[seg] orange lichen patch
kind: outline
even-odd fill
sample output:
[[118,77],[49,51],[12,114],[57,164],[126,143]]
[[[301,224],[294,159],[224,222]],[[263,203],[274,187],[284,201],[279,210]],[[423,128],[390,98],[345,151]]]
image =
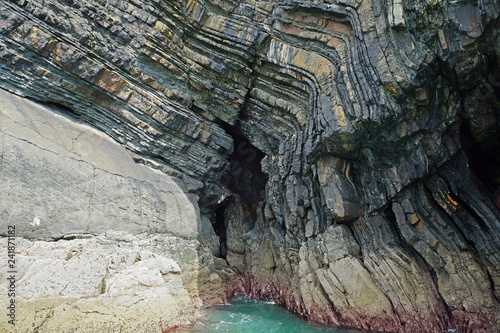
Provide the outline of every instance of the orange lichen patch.
[[[129,84],[125,80],[119,76],[112,72],[107,69],[103,69],[99,71],[99,72],[94,81],[95,84],[109,92],[117,96],[121,94],[123,95],[122,90],[130,90]],[[130,92],[127,95],[128,98],[128,95]]]
[[344,22],[340,22],[333,19],[311,16],[313,15],[298,15],[290,13],[287,15],[283,15],[289,19],[290,19],[291,23],[286,25],[289,27],[282,26],[290,33],[296,32],[301,30],[305,30],[310,31],[312,26],[316,26],[316,28],[324,27],[324,32],[330,35],[338,35],[340,34],[352,36],[352,29],[350,24]]
[[[344,35],[343,32],[332,32],[324,33],[312,32],[308,30],[300,28],[290,25],[283,25],[281,29],[285,33],[298,36],[304,39],[321,42],[335,49],[343,47],[346,42],[343,38]],[[351,34],[348,34],[345,39],[350,38]]]
[[154,27],[155,29],[167,37],[167,38],[171,36],[172,34],[172,33],[169,27],[165,24],[159,20],[157,20]]
[[452,208],[455,210],[457,209],[458,205],[458,203],[453,199],[449,193],[448,192],[447,197],[448,201],[452,204]]
[[335,49],[337,49],[343,46],[344,46],[345,43],[344,40],[343,40],[339,38],[331,38],[327,43],[327,45]]
[[247,42],[251,42],[255,37],[254,31],[253,27],[221,15],[217,15],[212,13],[206,20],[203,26],[203,30],[210,30],[229,35],[232,37],[236,37]]
[[205,15],[206,9],[205,7],[195,1],[188,0],[186,4],[186,9],[185,13],[187,18],[191,20],[191,21],[200,22],[202,21]]
[[344,34],[350,36],[353,34],[351,26],[348,24],[331,20],[328,20],[326,26],[325,24],[325,28],[329,31],[332,31],[338,33]]
[[397,89],[392,82],[386,82],[385,81],[384,86],[389,93],[391,95],[397,97],[399,96],[398,90]]
[[288,11],[283,13],[283,17],[290,20],[290,21],[294,23],[291,24],[299,25],[299,23],[307,23],[312,24],[319,25],[318,22],[323,19],[321,17],[317,17],[310,15],[298,15]]
[[[55,63],[59,64],[63,68],[68,71],[84,79],[88,77],[84,77],[79,69],[89,67],[94,64],[82,54],[78,52],[73,48],[69,45],[63,42],[57,42],[52,52],[48,57]],[[80,60],[81,58],[82,61],[79,67],[74,67],[74,63],[76,63],[76,59]]]
[[429,229],[422,223],[416,223],[414,226],[417,231],[421,233],[426,230]]
[[296,50],[293,55],[291,61],[292,64],[309,72],[314,73],[316,77],[331,76],[331,68],[334,68],[333,64],[327,59],[314,53],[304,50],[292,48]]
[[[298,25],[298,23],[303,23],[309,25],[313,25],[322,27],[327,28],[332,28],[331,23],[342,25],[349,26],[344,23],[335,21],[333,19],[311,15],[302,15],[287,11],[283,15],[283,17],[289,19],[293,24]],[[334,28],[329,31],[336,31]]]
[[48,38],[47,34],[34,25],[30,28],[24,26],[25,35],[23,40],[26,46],[36,50],[40,50],[39,52],[68,71],[86,80],[90,80],[95,84],[115,96],[126,102],[136,102],[135,105],[148,110],[155,108],[155,105],[160,105],[161,101],[151,101],[151,98],[144,96],[140,93],[141,97],[134,97],[134,90],[127,80],[107,69],[103,68],[93,77],[85,77],[85,75],[79,72],[79,69],[72,67],[73,61],[68,63],[63,59],[70,58],[76,58],[80,57],[86,67],[91,67],[100,66],[82,55],[71,46],[54,38]]
[[50,38],[49,40],[44,46],[40,53],[45,56],[50,56],[50,55],[60,42],[56,39],[54,38]]
[[413,213],[411,216],[411,221],[409,222],[413,225],[418,224],[416,223],[420,222],[420,220],[417,215],[418,214]]
[[41,43],[46,41],[46,40],[49,35],[44,32],[41,30],[36,26],[32,26],[31,28],[24,37],[24,41],[34,48],[34,49],[38,49],[45,45],[45,44],[41,45]]

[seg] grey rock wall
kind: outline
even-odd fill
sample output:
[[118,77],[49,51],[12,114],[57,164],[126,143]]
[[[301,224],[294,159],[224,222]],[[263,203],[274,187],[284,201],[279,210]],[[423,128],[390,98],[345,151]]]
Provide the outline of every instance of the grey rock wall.
[[[132,155],[103,133],[77,122],[53,108],[44,106],[0,90],[0,136],[1,140],[0,181],[0,234],[8,236],[9,225],[15,227],[15,276],[16,326],[11,325],[5,320],[0,321],[0,329],[4,332],[107,332],[129,331],[160,332],[164,329],[189,322],[195,318],[196,309],[204,303],[219,302],[225,299],[224,290],[209,250],[196,239],[216,238],[213,229],[202,229],[197,205],[170,176],[133,161]],[[3,265],[0,274],[1,304],[10,304],[7,279],[10,275],[8,265]],[[1,257],[8,258],[8,238],[1,237]]]
[[[140,233],[148,232],[169,233],[184,237],[197,238],[199,215],[198,208],[172,179],[160,172],[134,162],[134,156],[103,134],[89,127],[77,123],[54,111],[0,90],[2,162],[1,177],[2,186],[0,206],[3,230],[6,223],[17,225],[17,235],[28,238],[57,238],[74,233],[86,233],[97,234],[112,230]],[[38,219],[38,225],[33,227],[34,219]]]
[[[245,1],[203,0],[177,1],[18,1],[4,1],[0,13],[0,87],[20,95],[57,105],[67,113],[109,135],[139,162],[181,180],[195,211],[197,227],[178,228],[208,246],[228,293],[241,289],[256,297],[271,298],[292,310],[315,320],[384,331],[427,332],[454,330],[461,332],[489,332],[499,330],[499,238],[500,177],[498,172],[500,137],[498,17],[500,9],[497,1]],[[163,207],[145,184],[128,179],[128,191],[120,200],[84,182],[78,191],[97,195],[96,206],[106,197],[127,207],[123,210],[101,209],[88,212],[78,204],[79,215],[131,217],[130,232],[176,232],[160,222]],[[137,217],[137,202],[144,203],[143,220]],[[147,193],[149,200],[129,200]],[[90,173],[98,181],[105,175]]]

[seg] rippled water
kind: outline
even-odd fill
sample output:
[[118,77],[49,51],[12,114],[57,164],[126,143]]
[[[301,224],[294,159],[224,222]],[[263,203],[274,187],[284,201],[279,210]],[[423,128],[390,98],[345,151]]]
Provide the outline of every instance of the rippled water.
[[307,321],[302,319],[282,308],[273,304],[249,299],[245,296],[239,296],[232,299],[226,304],[213,306],[202,311],[200,319],[194,326],[173,330],[178,333],[187,333],[191,332],[200,333],[220,332],[249,333],[261,332],[306,333],[326,332],[339,333],[358,333],[363,331],[329,327]]

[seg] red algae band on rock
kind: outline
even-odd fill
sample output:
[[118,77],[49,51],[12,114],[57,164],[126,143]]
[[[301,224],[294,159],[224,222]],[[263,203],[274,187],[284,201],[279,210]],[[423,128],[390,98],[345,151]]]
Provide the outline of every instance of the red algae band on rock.
[[79,332],[158,332],[188,322],[200,306],[222,302],[236,291],[274,302],[314,321],[375,331],[398,332],[500,332],[500,172],[500,70],[499,1],[321,0],[317,1],[147,0],[5,0],[0,9],[0,247],[0,256],[8,257],[8,226],[16,226],[16,326],[0,320],[0,331]]

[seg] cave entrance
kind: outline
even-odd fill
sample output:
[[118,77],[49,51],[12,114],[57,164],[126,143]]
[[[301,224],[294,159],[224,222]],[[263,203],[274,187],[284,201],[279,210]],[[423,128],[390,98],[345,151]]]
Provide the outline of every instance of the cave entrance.
[[263,152],[249,142],[239,130],[238,128],[225,124],[220,125],[234,139],[234,147],[233,152],[228,159],[229,164],[227,170],[220,180],[220,186],[232,194],[219,204],[212,219],[214,230],[219,238],[220,242],[220,256],[225,259],[229,250],[231,252],[231,245],[228,249],[228,244],[234,243],[237,238],[242,236],[240,233],[249,231],[253,228],[257,219],[257,211],[264,201],[266,197],[265,187],[269,177],[261,170],[261,162],[265,155]]
[[227,206],[227,202],[217,208],[215,212],[215,218],[213,223],[213,227],[216,234],[219,238],[219,258],[226,258],[227,254],[226,228],[224,220],[224,213]]
[[261,170],[261,162],[265,154],[249,142],[241,133],[237,128],[227,125],[223,127],[226,132],[231,135],[234,141],[234,149],[228,160],[229,164],[228,170],[221,179],[221,185],[237,196],[247,204],[255,207],[266,198],[265,187],[269,177]]
[[[481,83],[480,88],[477,93],[477,98],[471,108],[473,111],[471,120],[471,115],[466,114],[461,123],[461,137],[463,146],[468,158],[471,171],[479,181],[482,187],[497,206],[500,209],[500,171],[497,166],[500,162],[500,156],[497,151],[500,151],[500,128],[498,119],[500,118],[500,65],[496,56],[490,56],[488,59],[488,69],[489,73],[488,78]],[[481,127],[478,131],[478,121]],[[473,123],[476,123],[474,130]]]

